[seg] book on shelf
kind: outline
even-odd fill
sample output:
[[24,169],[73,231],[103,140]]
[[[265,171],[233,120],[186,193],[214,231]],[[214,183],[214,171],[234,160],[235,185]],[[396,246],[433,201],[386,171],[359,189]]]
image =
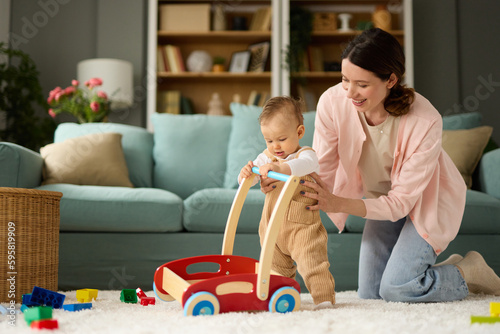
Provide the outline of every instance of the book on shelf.
[[192,101],[190,98],[186,97],[181,95],[181,114],[193,114],[195,113]]
[[309,46],[307,51],[309,63],[309,70],[312,71],[324,71],[324,66],[323,61],[324,63],[323,53],[322,49],[319,47]]
[[269,31],[271,26],[272,14],[271,6],[267,6],[258,9],[253,16],[251,21],[249,30],[254,31]]
[[249,95],[249,97],[247,101],[247,105],[253,105],[262,107],[267,101],[270,97],[270,93],[267,91],[259,92],[255,90],[252,90]]
[[157,112],[160,113],[181,114],[181,95],[180,91],[176,90],[168,90],[164,91],[159,91],[157,99]]
[[[160,53],[163,60],[163,67],[166,72],[177,73],[181,73],[186,71],[185,65],[182,56],[180,49],[178,46],[167,44],[169,45],[160,46],[161,51],[158,52],[158,56],[160,57]],[[158,60],[158,66],[161,66],[161,62]]]
[[306,112],[307,111],[312,111],[316,110],[317,106],[318,100],[315,94],[312,90],[308,89],[301,85],[298,85],[297,88],[298,94],[300,98],[304,104]]

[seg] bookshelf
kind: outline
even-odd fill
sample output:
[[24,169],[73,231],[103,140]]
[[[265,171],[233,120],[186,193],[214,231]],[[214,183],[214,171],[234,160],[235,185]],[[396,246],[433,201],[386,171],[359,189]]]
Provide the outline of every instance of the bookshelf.
[[[266,92],[271,96],[282,95],[300,96],[304,91],[317,98],[329,87],[341,81],[340,71],[306,70],[293,74],[304,79],[306,84],[301,92],[290,81],[290,75],[286,66],[284,53],[290,41],[289,10],[294,6],[302,6],[314,13],[347,12],[353,14],[351,25],[354,29],[357,22],[369,20],[374,9],[380,5],[399,6],[393,16],[393,27],[390,31],[404,46],[407,57],[407,69],[406,80],[409,85],[413,86],[412,16],[412,0],[366,0],[360,1],[337,0],[327,1],[271,0],[265,1],[241,0],[236,2],[206,1],[168,1],[148,0],[149,25],[148,30],[148,66],[147,113],[148,129],[152,130],[149,116],[157,111],[157,97],[164,91],[176,90],[191,100],[194,112],[199,113],[207,113],[208,104],[214,92],[218,92],[225,108],[229,114],[229,105],[237,94],[243,104],[247,102],[251,94]],[[210,4],[210,18],[213,17],[217,4],[225,4],[226,30],[161,31],[160,7],[165,4],[183,4],[181,3]],[[187,71],[176,73],[165,71],[157,71],[157,46],[173,45],[179,48],[185,65],[191,53],[197,50],[204,50],[214,57],[218,56],[225,58],[225,72],[193,72]],[[341,51],[346,44],[360,32],[355,30],[351,32],[333,31],[312,31],[310,47],[319,50],[324,61],[332,62],[339,61]],[[264,72],[255,72],[234,73],[228,71],[232,56],[236,52],[248,50],[249,46],[263,42],[270,42],[270,52]],[[232,22],[235,17],[244,17],[249,28],[253,17],[263,7],[272,7],[272,19],[269,29],[257,30],[232,30]]]

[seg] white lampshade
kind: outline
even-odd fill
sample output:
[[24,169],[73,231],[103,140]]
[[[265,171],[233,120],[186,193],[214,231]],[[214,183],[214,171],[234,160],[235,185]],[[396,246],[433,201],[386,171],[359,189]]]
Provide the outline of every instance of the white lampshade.
[[117,109],[129,107],[133,104],[133,67],[131,63],[125,60],[104,58],[97,58],[95,59],[89,59],[79,62],[77,66],[77,78],[81,85],[84,85],[84,82],[92,78],[101,78],[104,84],[98,88],[106,93],[111,103],[111,109]]

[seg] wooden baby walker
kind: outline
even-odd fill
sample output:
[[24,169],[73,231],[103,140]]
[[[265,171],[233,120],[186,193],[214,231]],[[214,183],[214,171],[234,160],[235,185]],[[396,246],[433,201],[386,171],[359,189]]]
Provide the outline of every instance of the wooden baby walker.
[[[239,218],[245,199],[252,184],[253,179],[258,173],[258,168],[254,167],[252,177],[243,180],[237,191],[227,220],[223,242],[221,255],[208,255],[185,258],[166,263],[157,268],[154,277],[153,288],[158,298],[164,301],[178,300],[183,305],[184,315],[213,315],[227,312],[265,310],[282,313],[297,311],[300,307],[300,286],[295,280],[281,275],[271,270],[272,259],[278,234],[287,208],[300,181],[299,177],[286,175],[270,171],[267,175],[271,178],[286,182],[270,218],[270,222],[263,242],[259,261],[248,257],[232,255],[236,230]],[[187,267],[199,263],[217,264],[219,268],[217,272],[205,272],[187,273]]]

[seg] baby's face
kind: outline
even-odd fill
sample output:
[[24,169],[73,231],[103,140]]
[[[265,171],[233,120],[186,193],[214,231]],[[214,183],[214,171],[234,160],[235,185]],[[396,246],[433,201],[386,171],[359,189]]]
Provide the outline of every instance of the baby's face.
[[267,145],[268,151],[275,156],[283,159],[287,158],[290,154],[297,152],[300,149],[299,140],[304,135],[304,126],[300,124],[300,127],[296,121],[290,121],[290,119],[280,114],[279,113],[261,125],[261,130]]

